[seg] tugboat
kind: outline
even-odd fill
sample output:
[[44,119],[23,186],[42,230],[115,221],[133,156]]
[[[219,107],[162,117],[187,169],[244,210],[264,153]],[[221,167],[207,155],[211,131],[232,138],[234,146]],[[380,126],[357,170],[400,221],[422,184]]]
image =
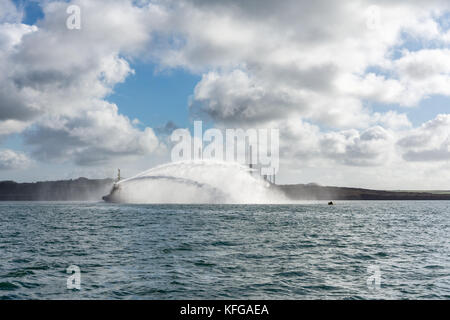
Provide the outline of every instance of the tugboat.
[[118,169],[118,175],[116,181],[113,186],[110,193],[107,195],[102,197],[102,199],[106,202],[117,202],[113,199],[115,198],[114,195],[120,190],[119,187],[118,182],[122,181],[120,169]]

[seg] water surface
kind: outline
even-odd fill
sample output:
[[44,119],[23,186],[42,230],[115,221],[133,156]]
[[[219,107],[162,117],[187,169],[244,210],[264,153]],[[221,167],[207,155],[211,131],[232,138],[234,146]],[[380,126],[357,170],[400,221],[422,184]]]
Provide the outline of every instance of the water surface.
[[[334,206],[328,206],[324,203],[307,203],[292,205],[122,205],[99,203],[0,202],[0,299],[290,299],[450,299],[450,202],[441,201],[427,202],[416,201],[406,202],[365,201],[361,202],[339,202]],[[67,274],[66,269],[71,264],[81,268],[81,290],[69,290],[66,286]],[[380,271],[380,289],[367,285],[367,279],[372,275],[368,268]]]

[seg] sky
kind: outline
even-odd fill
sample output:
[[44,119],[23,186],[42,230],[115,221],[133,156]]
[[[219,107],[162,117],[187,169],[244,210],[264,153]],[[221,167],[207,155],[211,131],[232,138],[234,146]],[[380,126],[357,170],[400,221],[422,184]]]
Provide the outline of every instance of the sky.
[[[90,0],[52,1],[0,0],[0,180],[31,181],[77,178],[81,176],[93,178],[113,177],[120,166],[123,176],[131,176],[152,166],[170,161],[170,132],[176,128],[192,128],[194,120],[203,120],[218,128],[276,128],[280,130],[280,168],[277,183],[310,183],[383,189],[450,190],[450,2],[437,0],[389,1],[352,0],[346,1],[190,0]],[[71,4],[80,7],[81,29],[67,29],[67,9]]]

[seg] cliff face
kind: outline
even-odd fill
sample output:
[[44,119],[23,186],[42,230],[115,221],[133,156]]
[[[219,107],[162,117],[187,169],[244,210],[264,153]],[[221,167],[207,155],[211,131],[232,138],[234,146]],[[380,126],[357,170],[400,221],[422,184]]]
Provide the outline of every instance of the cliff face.
[[41,182],[31,183],[18,183],[11,181],[4,181],[0,182],[0,201],[101,201],[103,196],[110,192],[114,182],[112,179],[91,180],[84,178],[74,180]]

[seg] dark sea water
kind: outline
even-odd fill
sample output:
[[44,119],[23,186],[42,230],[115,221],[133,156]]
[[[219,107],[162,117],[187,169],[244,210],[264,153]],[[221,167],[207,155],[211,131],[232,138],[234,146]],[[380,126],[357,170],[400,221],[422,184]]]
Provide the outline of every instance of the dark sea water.
[[[334,206],[318,203],[289,205],[119,205],[100,203],[26,203],[0,202],[0,299],[11,299],[264,299],[450,299],[450,202],[368,202],[339,202]],[[81,271],[81,290],[67,289],[67,267],[71,265],[78,265]],[[375,275],[374,270],[379,270],[380,288],[367,279]]]

